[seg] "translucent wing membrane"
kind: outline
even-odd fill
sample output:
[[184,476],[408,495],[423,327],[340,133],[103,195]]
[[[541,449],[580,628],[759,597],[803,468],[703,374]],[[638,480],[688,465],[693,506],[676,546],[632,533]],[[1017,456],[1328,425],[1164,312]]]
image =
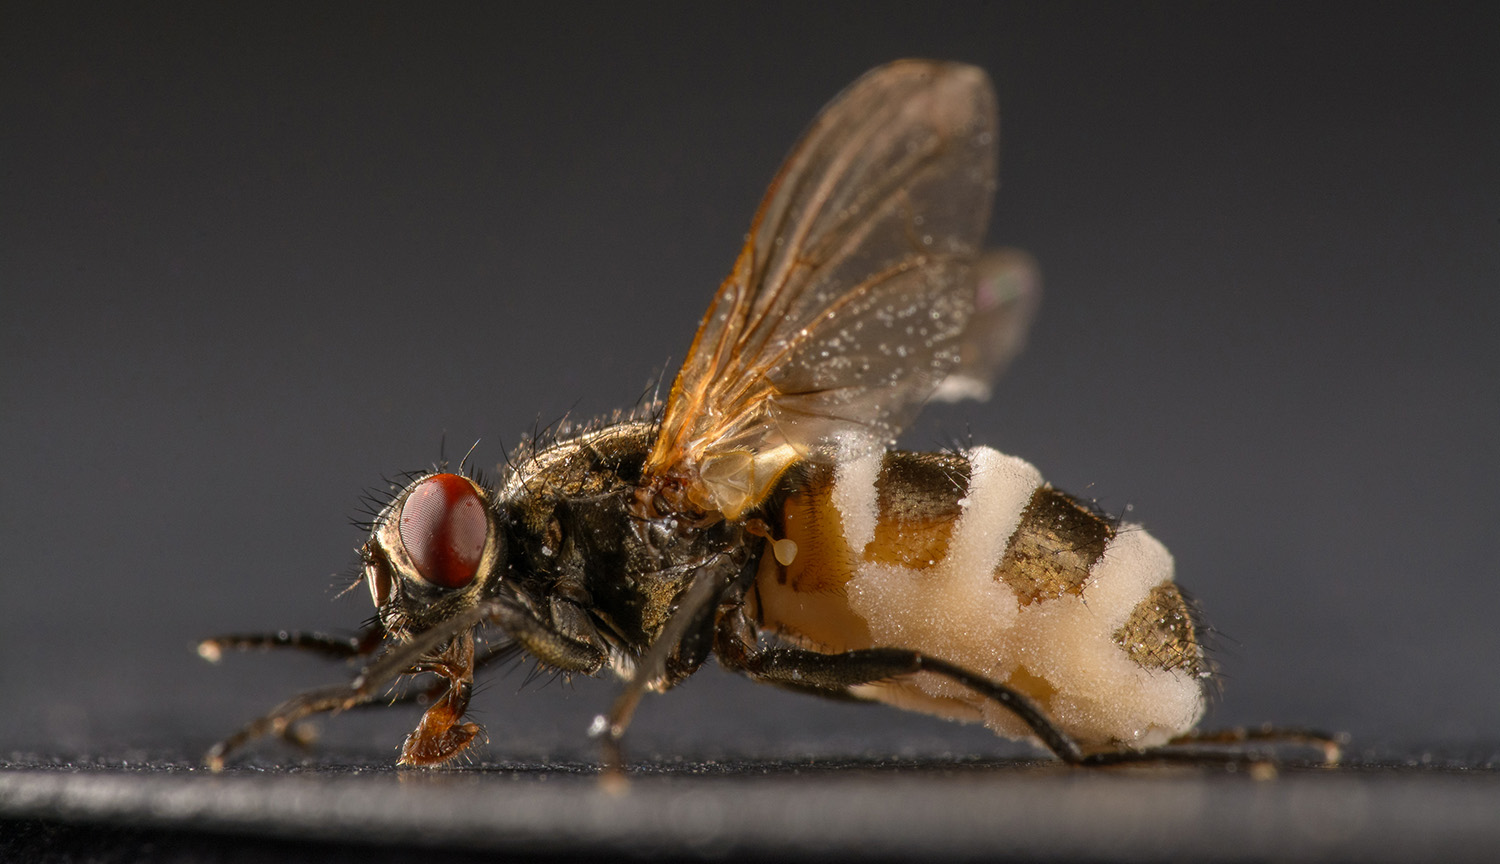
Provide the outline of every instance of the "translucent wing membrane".
[[959,344],[960,360],[933,394],[931,399],[952,402],[967,399],[989,399],[993,382],[1021,349],[1040,299],[1041,279],[1035,260],[1024,251],[1006,248],[988,250],[981,255],[974,267],[974,311]]
[[797,458],[825,459],[887,445],[961,359],[963,334],[974,309],[973,262],[983,235],[995,184],[998,119],[993,92],[982,70],[957,64],[904,60],[875,70],[856,82],[821,113],[785,162],[762,203],[744,249],[710,306],[670,395],[647,475],[682,478],[695,501],[733,517],[765,496],[778,475]]

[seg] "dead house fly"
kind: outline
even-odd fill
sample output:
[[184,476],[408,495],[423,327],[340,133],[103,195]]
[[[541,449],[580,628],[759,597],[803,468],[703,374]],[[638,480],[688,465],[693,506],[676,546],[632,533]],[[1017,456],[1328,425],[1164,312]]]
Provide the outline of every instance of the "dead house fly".
[[[1069,763],[1110,763],[1153,756],[1194,737],[1210,672],[1193,609],[1173,582],[1173,559],[1158,541],[1045,484],[1032,464],[985,447],[938,454],[892,450],[897,434],[930,397],[986,396],[989,379],[1019,346],[1036,296],[1036,271],[1023,255],[979,252],[996,183],[998,122],[995,95],[983,71],[961,64],[907,60],[877,68],[860,78],[820,113],[773,180],[731,273],[714,296],[665,403],[648,417],[618,418],[525,446],[494,489],[454,472],[418,475],[383,508],[360,554],[378,618],[354,640],[296,634],[227,637],[203,641],[199,652],[215,660],[224,649],[286,645],[366,662],[352,682],[299,695],[215,746],[206,758],[213,767],[258,736],[291,734],[299,720],[376,701],[403,676],[434,675],[433,700],[402,747],[401,765],[433,766],[451,761],[482,735],[466,716],[476,664],[522,652],[563,673],[592,675],[612,668],[626,683],[612,709],[594,722],[609,766],[619,765],[619,742],[643,693],[671,689],[710,657],[752,679],[814,694],[874,701],[987,726],[1002,736],[1032,738]],[[503,639],[476,661],[475,634],[496,627]]]

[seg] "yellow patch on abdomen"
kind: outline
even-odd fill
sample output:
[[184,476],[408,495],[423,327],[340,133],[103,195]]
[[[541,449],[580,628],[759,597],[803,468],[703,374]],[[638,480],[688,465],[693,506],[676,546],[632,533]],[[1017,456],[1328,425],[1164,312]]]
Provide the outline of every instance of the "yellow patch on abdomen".
[[797,553],[789,565],[781,565],[768,547],[762,555],[754,592],[755,614],[762,625],[806,647],[828,653],[871,647],[871,639],[866,622],[848,609],[844,586],[855,573],[856,559],[845,540],[839,514],[831,503],[832,477],[827,471],[808,470],[806,481],[786,497],[780,508],[780,538],[796,543]]
[[866,564],[891,565],[917,571],[938,567],[947,557],[954,524],[962,509],[957,502],[968,477],[958,475],[968,467],[962,459],[942,454],[887,453],[875,483],[842,493],[868,499],[875,517],[871,539],[857,554],[846,539],[845,516],[834,501],[835,474],[824,467],[804,466],[795,488],[788,493],[779,508],[781,538],[795,542],[797,554],[788,565],[781,565],[769,551],[763,555],[757,579],[760,623],[820,651],[833,652],[873,646],[866,620],[849,610],[845,587]]

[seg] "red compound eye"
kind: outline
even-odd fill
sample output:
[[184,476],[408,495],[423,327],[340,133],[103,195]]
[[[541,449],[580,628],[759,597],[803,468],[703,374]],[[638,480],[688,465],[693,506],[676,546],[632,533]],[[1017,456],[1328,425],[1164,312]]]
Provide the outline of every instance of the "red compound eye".
[[420,481],[410,492],[401,507],[399,533],[402,544],[423,579],[432,584],[448,588],[463,588],[475,578],[488,534],[488,521],[483,504],[470,481],[454,474],[438,474]]

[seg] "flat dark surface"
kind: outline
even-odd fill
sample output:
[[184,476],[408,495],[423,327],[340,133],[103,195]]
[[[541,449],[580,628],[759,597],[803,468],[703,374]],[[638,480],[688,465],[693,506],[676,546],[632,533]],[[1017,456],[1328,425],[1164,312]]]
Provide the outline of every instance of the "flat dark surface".
[[[190,650],[203,635],[279,628],[352,630],[372,611],[363,591],[328,601],[348,580],[359,490],[478,443],[476,464],[490,466],[535,425],[627,407],[681,356],[780,159],[820,106],[863,71],[903,55],[975,62],[994,77],[1001,105],[1001,185],[988,241],[1027,248],[1040,260],[1046,292],[1030,343],[989,403],[930,409],[902,442],[925,450],[968,439],[1028,458],[1056,485],[1142,523],[1175,554],[1179,577],[1216,629],[1222,688],[1207,725],[1288,723],[1344,730],[1377,755],[1451,754],[1459,765],[1485,765],[1500,722],[1497,533],[1500,489],[1500,4],[624,4],[620,6],[160,4],[104,7],[6,0],[0,21],[0,751],[178,763],[294,692],[349,676],[308,658],[235,656],[212,668]],[[677,692],[647,701],[631,732],[632,753],[779,764],[880,753],[907,768],[701,778],[679,774],[640,785],[688,808],[684,833],[751,787],[758,817],[817,788],[836,806],[874,799],[879,819],[801,808],[849,845],[869,822],[899,850],[1002,830],[1021,856],[1118,831],[1124,845],[1170,824],[1187,857],[1229,856],[1298,838],[1296,816],[1322,795],[1357,809],[1371,849],[1407,850],[1400,837],[1482,839],[1467,806],[1497,803],[1491,777],[1421,771],[1288,774],[1271,786],[1235,777],[1086,777],[1050,770],[928,768],[1017,753],[980,729],[770,691],[709,668]],[[168,800],[147,845],[184,828],[180,799],[202,800],[222,828],[302,844],[292,812],[266,810],[292,788],[309,807],[366,810],[399,827],[404,809],[499,825],[489,839],[547,834],[565,856],[571,836],[526,803],[576,791],[601,827],[626,823],[584,780],[531,771],[401,782],[392,774],[197,777],[195,773],[117,770],[1,774],[13,819],[24,795],[51,821],[49,783],[84,801],[117,800],[127,824]],[[582,730],[615,692],[611,682],[523,683],[524,671],[483,679],[474,710],[492,738],[484,759],[591,761]],[[325,752],[388,761],[415,717],[378,712],[324,723]],[[928,801],[963,827],[933,831],[901,810]],[[727,820],[743,837],[764,830],[748,817]],[[291,764],[272,747],[251,758]]]
[[0,853],[100,861],[131,860],[131,850],[158,860],[404,860],[443,851],[461,862],[471,855],[687,858],[1007,860],[1491,860],[1500,846],[1500,773],[1495,762],[1439,759],[1428,764],[1372,763],[1334,769],[1286,766],[1268,776],[1217,767],[1149,766],[1086,772],[1044,762],[996,760],[885,760],[762,762],[740,760],[639,764],[623,791],[603,789],[589,765],[491,762],[443,771],[399,771],[383,765],[310,763],[297,768],[237,767],[217,776],[183,762],[92,764],[10,763],[0,777]]

